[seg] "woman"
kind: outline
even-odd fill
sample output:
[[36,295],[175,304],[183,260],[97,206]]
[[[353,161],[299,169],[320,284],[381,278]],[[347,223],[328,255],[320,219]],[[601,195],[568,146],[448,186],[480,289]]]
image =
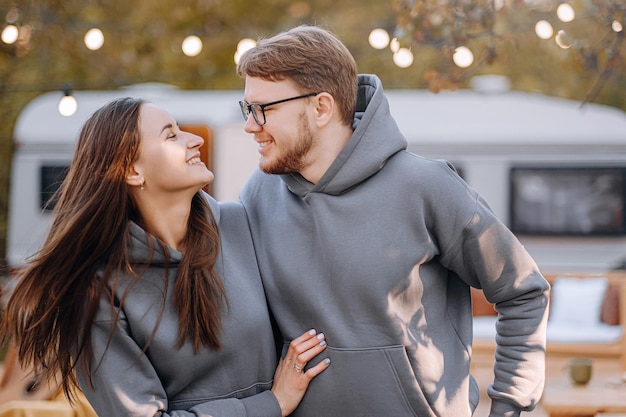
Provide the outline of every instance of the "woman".
[[41,251],[25,267],[8,305],[1,326],[3,338],[14,337],[22,364],[35,366],[44,378],[52,379],[59,375],[65,394],[71,397],[80,386],[99,416],[286,416],[296,408],[312,378],[330,366],[327,359],[303,371],[305,364],[325,349],[324,336],[311,330],[294,340],[276,368],[276,348],[245,213],[238,203],[219,204],[201,190],[214,179],[200,158],[201,138],[181,130],[169,113],[139,99],[123,98],[104,105],[83,126],[70,170],[61,188],[52,228]]

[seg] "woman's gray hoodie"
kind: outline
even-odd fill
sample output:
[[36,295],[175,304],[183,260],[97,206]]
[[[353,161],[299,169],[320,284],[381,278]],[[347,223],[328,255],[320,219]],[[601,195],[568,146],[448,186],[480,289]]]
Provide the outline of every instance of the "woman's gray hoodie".
[[[277,363],[276,348],[259,273],[251,241],[249,227],[242,206],[237,203],[218,204],[207,196],[219,226],[221,246],[217,267],[225,287],[228,304],[224,308],[222,319],[221,350],[203,349],[196,355],[188,342],[181,349],[175,348],[178,331],[178,316],[172,306],[171,296],[181,253],[171,248],[169,260],[170,281],[168,289],[164,288],[164,255],[157,244],[147,271],[133,288],[119,311],[120,320],[108,345],[112,319],[108,301],[103,301],[92,330],[95,358],[94,391],[80,378],[83,391],[98,415],[104,417],[148,416],[281,417],[281,412],[277,401],[270,390]],[[136,267],[141,270],[149,254],[147,234],[133,222],[131,226],[132,242],[131,257]],[[151,337],[162,305],[162,293],[167,289],[167,303],[157,330],[145,354],[141,350]]]
[[[428,160],[406,151],[406,141],[391,116],[379,79],[371,75],[361,75],[354,132],[351,139],[317,184],[311,184],[298,174],[276,176],[257,171],[242,190],[241,198],[248,214],[257,256],[268,299],[286,343],[310,327],[325,332],[328,347],[323,355],[331,358],[332,365],[314,380],[294,415],[300,417],[405,417],[471,417],[479,398],[478,388],[470,373],[472,330],[470,287],[482,288],[499,313],[495,381],[488,391],[492,399],[491,416],[518,416],[521,410],[531,410],[539,400],[544,380],[544,348],[549,286],[517,239],[494,215],[485,202],[445,162]],[[416,123],[428,114],[415,114]]]

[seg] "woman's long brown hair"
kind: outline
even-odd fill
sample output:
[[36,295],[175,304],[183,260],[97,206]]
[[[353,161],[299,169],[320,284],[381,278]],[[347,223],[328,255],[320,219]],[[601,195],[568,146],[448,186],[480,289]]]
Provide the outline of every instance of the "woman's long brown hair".
[[[41,250],[27,262],[18,275],[18,282],[0,323],[0,336],[5,343],[11,341],[17,346],[19,362],[24,366],[33,366],[44,380],[50,381],[59,377],[66,395],[71,399],[78,383],[74,370],[76,365],[84,367],[91,382],[93,354],[91,342],[91,330],[101,297],[109,297],[113,309],[113,297],[107,293],[116,291],[118,278],[122,274],[140,279],[133,269],[127,253],[130,220],[141,223],[126,182],[127,174],[138,157],[140,146],[139,117],[142,99],[124,98],[110,102],[95,112],[83,126],[68,174],[61,187],[50,232]],[[225,298],[223,286],[214,268],[219,249],[219,237],[216,223],[206,199],[198,192],[193,199],[184,246],[194,250],[186,250],[178,269],[173,296],[174,305],[179,314],[178,347],[188,340],[196,352],[202,347],[220,349],[221,311]]]

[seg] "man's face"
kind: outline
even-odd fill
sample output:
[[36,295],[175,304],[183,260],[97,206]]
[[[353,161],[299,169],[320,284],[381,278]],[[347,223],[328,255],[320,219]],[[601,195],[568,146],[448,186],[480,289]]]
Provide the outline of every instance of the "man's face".
[[[254,106],[257,114],[257,119],[262,123],[264,119],[266,123],[260,126],[251,114],[247,121],[244,128],[246,132],[254,134],[254,139],[259,145],[258,150],[260,157],[259,167],[265,172],[272,174],[283,174],[302,171],[311,165],[316,141],[310,118],[314,105],[312,101],[315,97],[304,97],[268,106],[263,108],[265,119],[259,106]],[[300,92],[290,80],[276,81],[268,81],[260,78],[247,76],[246,81],[244,99],[249,104],[264,104],[300,96],[309,92]]]

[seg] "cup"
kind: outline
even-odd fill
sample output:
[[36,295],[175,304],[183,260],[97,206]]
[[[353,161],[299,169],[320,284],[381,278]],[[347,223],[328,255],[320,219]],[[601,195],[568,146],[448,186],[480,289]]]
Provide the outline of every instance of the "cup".
[[587,384],[591,378],[592,374],[592,360],[588,358],[574,358],[568,361],[567,369],[569,374],[569,376],[573,383],[580,385]]

